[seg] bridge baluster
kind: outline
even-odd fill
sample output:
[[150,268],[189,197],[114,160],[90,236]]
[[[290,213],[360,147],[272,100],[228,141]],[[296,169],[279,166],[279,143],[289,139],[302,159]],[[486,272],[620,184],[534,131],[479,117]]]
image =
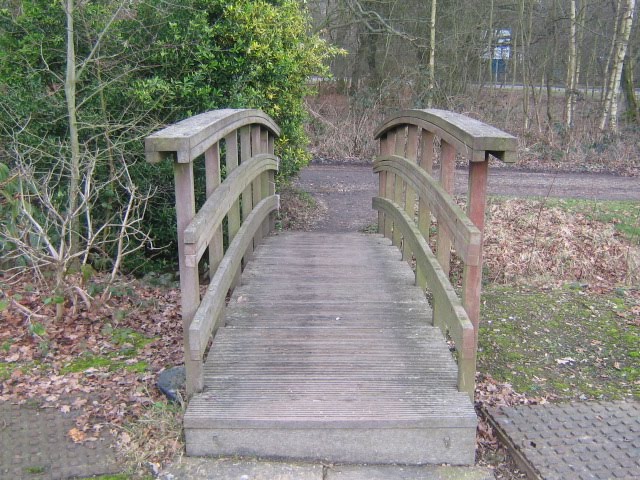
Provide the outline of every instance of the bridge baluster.
[[[219,326],[227,295],[240,281],[241,272],[257,244],[273,225],[273,212],[280,206],[273,182],[279,161],[273,154],[274,141],[281,131],[270,117],[257,110],[237,110],[225,109],[200,114],[168,127],[148,137],[144,143],[148,162],[158,162],[166,158],[173,158],[175,183],[182,312],[185,348],[185,360],[188,395],[203,389],[203,363],[207,345]],[[203,206],[196,212],[193,162],[204,154],[206,185],[206,200]],[[208,249],[210,282],[204,297],[200,296],[198,264]],[[224,141],[226,177],[221,183],[221,170],[220,141]],[[228,245],[225,252],[223,246],[223,221],[226,216]]]
[[[454,340],[458,352],[459,374],[458,388],[473,397],[478,322],[479,318],[482,263],[482,234],[484,223],[489,153],[505,161],[511,161],[516,147],[515,137],[465,116],[440,110],[431,109],[403,111],[387,120],[377,131],[376,138],[380,139],[380,155],[374,164],[374,169],[379,175],[379,196],[372,202],[379,211],[379,230],[402,250],[404,260],[416,259],[416,283],[432,292],[434,324],[438,326]],[[455,183],[455,164],[457,153],[469,159],[469,182],[467,196],[467,215],[458,207],[453,198]],[[462,301],[458,297],[449,279],[452,246],[463,263]],[[440,141],[440,176],[438,181],[432,177],[434,157],[434,141],[437,136]],[[431,215],[436,217],[437,230],[436,253],[429,248]],[[416,199],[418,203],[417,223],[415,212]]]

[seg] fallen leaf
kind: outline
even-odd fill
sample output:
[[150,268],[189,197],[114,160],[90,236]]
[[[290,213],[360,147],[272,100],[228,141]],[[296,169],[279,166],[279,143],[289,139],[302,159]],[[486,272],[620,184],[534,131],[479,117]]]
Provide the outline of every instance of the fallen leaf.
[[70,406],[68,405],[63,405],[60,409],[61,412],[66,414],[70,412]]
[[70,437],[74,443],[80,443],[84,441],[86,436],[85,433],[80,430],[76,428],[73,428],[68,431],[69,438]]

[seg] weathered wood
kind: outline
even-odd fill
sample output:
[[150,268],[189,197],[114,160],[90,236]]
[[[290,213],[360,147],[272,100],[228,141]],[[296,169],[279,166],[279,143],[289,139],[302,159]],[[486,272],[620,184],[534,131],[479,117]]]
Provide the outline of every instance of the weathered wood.
[[240,266],[243,257],[250,246],[256,232],[260,229],[265,218],[273,211],[279,207],[279,198],[276,194],[264,199],[256,205],[249,216],[245,219],[238,233],[229,247],[198,308],[189,327],[189,358],[195,362],[202,359],[210,337],[219,325],[219,319],[225,303],[225,298],[234,278],[235,273]]
[[416,260],[424,272],[435,303],[439,305],[439,312],[443,333],[448,333],[455,343],[458,354],[458,365],[459,369],[458,386],[459,390],[466,392],[473,399],[475,384],[475,338],[474,329],[461,302],[450,283],[447,274],[438,261],[413,221],[406,213],[401,206],[389,200],[377,197],[373,198],[373,208],[383,210],[387,216],[393,217],[395,226],[399,227],[414,253]]
[[399,112],[384,122],[375,132],[375,138],[379,138],[385,133],[396,128],[400,125],[410,124],[418,126],[435,134],[440,138],[456,147],[458,151],[473,162],[477,161],[481,162],[485,160],[485,151],[507,163],[515,162],[515,154],[517,147],[517,138],[491,126],[457,113],[435,109],[426,109],[424,110],[407,110]]
[[323,459],[327,461],[419,463],[432,462],[473,463],[476,420],[471,400],[456,388],[457,368],[440,331],[429,325],[429,307],[423,294],[413,284],[412,272],[389,241],[375,235],[345,234],[287,233],[266,238],[243,275],[243,286],[235,291],[225,312],[225,327],[218,331],[205,365],[205,390],[190,401],[184,419],[188,455],[249,455]]
[[[231,175],[235,169],[239,166],[238,134],[235,130],[225,137],[226,162],[227,176]],[[232,194],[231,196],[234,197],[234,202],[228,211],[227,215],[228,221],[228,234],[229,242],[231,242],[236,235],[241,226],[239,195]],[[207,211],[203,214],[208,214],[211,212]]]
[[481,237],[480,232],[451,197],[438,182],[425,171],[412,162],[402,157],[390,156],[380,158],[374,161],[374,172],[386,171],[402,178],[415,190],[430,210],[434,212],[439,221],[452,235],[454,247],[464,261],[469,264],[475,264],[479,261]]
[[[454,146],[443,140],[441,141],[440,170],[440,183],[443,189],[448,195],[452,195],[455,187],[455,163],[456,151]],[[445,272],[449,275],[450,267],[451,248],[453,237],[455,234],[448,225],[440,222],[440,216],[437,216],[438,221],[437,226],[438,231],[437,236],[437,250],[436,255]]]
[[196,265],[207,247],[219,225],[242,191],[263,172],[270,170],[278,170],[278,159],[270,154],[260,154],[244,162],[230,173],[225,180],[208,199],[184,231],[185,259],[189,265]]
[[[263,148],[262,136],[260,126],[256,125],[251,127],[251,138],[252,156],[266,152]],[[263,197],[262,192],[262,186],[261,177],[259,176],[252,181],[252,204],[257,205]],[[259,244],[262,238],[262,229],[259,229],[255,235],[252,248],[250,249],[251,253]]]
[[[206,191],[207,198],[210,197],[221,182],[220,154],[219,149],[219,143],[216,143],[205,152]],[[209,248],[209,278],[212,278],[224,254],[223,247],[223,230],[221,224],[214,232]]]
[[[385,198],[389,198],[391,199],[395,198],[395,174],[391,172],[386,175],[386,194]],[[388,152],[395,152],[396,146],[396,134],[395,130],[389,130],[386,135],[386,148]],[[392,239],[393,237],[393,221],[389,219],[385,221],[385,237]]]
[[[394,151],[395,155],[402,157],[404,156],[406,140],[406,126],[402,126],[395,129],[395,146]],[[399,204],[404,204],[404,184],[402,176],[398,175],[394,175],[395,179],[394,190],[394,195],[391,199]],[[402,247],[402,237],[400,229],[394,229],[392,239],[393,244],[399,247]],[[405,260],[405,253],[403,250],[403,257]]]
[[[184,240],[185,229],[195,215],[195,197],[193,171],[193,167],[191,163],[186,164],[174,163],[174,173],[176,204],[179,265],[180,270],[181,300],[181,307],[184,343],[188,346],[189,340],[189,327],[200,302],[199,283],[197,264],[191,265],[185,261],[186,255]],[[193,361],[185,350],[185,367],[188,379],[186,387],[189,394],[202,389],[202,360]]]
[[[469,168],[468,190],[467,201],[467,213],[470,219],[483,235],[484,230],[488,172],[488,159],[484,162],[480,162],[470,163]],[[475,329],[476,343],[478,339],[478,332],[480,317],[480,302],[482,279],[482,251],[480,251],[480,257],[477,265],[465,265],[463,273],[462,296],[462,300],[468,315]]]
[[261,111],[248,109],[222,109],[207,112],[194,116],[167,127],[151,135],[145,139],[145,153],[148,162],[155,163],[171,155],[176,154],[178,163],[189,163],[231,132],[247,125],[255,124],[262,125],[276,136],[280,136],[280,130],[276,123],[267,115]]
[[[383,171],[379,172],[378,181],[378,195],[383,198],[386,198],[387,180],[387,171]],[[387,140],[387,136],[386,135],[380,139],[379,146],[379,156],[383,157],[389,155],[390,153]],[[378,211],[378,234],[386,235],[387,228],[385,219],[384,212]],[[391,226],[388,231],[391,232]]]
[[[421,130],[420,139],[420,154],[419,165],[428,175],[432,175],[434,155],[434,134],[425,130]],[[423,193],[419,194],[418,217],[418,228],[427,242],[429,243],[431,223],[431,211]],[[426,286],[426,277],[418,266],[416,269],[416,283],[424,289]]]

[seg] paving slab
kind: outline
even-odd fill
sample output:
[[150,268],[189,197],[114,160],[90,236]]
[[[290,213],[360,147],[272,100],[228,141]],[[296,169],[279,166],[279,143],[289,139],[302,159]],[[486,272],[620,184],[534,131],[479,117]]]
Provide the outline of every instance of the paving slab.
[[162,480],[488,480],[494,478],[491,469],[475,467],[430,466],[358,465],[325,466],[319,463],[290,463],[252,459],[230,458],[219,459],[183,457],[160,474],[158,478]]
[[530,477],[551,480],[574,479],[578,480],[605,479],[640,479],[640,402],[634,401],[600,402],[589,402],[520,406],[491,409],[487,412],[500,435],[521,465],[528,473]]
[[260,461],[252,459],[235,459],[223,458],[219,459],[183,457],[160,474],[158,478],[162,480],[324,480],[324,467],[320,464],[289,463],[266,461]]
[[493,472],[488,468],[474,467],[434,466],[338,466],[329,468],[327,472],[326,480],[489,480],[494,478]]
[[110,446],[111,440],[106,433],[98,441],[76,444],[69,438],[68,433],[75,425],[75,413],[64,414],[55,409],[43,408],[33,403],[18,405],[0,401],[0,479],[11,479],[63,480],[70,478],[79,478],[122,471],[117,462],[114,451]]

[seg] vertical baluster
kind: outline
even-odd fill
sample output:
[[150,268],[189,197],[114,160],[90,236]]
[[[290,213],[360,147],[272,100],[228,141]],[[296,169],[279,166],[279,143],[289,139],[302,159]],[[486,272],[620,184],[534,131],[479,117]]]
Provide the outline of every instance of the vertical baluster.
[[467,214],[470,219],[481,232],[481,241],[479,251],[479,258],[478,265],[465,265],[463,275],[463,283],[462,298],[463,304],[471,321],[474,326],[475,334],[475,345],[477,345],[480,313],[480,301],[482,278],[482,249],[485,219],[486,200],[488,175],[488,158],[480,162],[469,161],[468,197]]
[[[418,136],[418,127],[409,124],[407,133],[406,152],[406,158],[412,162],[417,164]],[[405,210],[413,222],[415,218],[415,205],[417,197],[416,193],[410,184],[406,183],[405,188]],[[409,260],[413,257],[413,252],[409,251],[408,246],[405,241],[403,244],[403,259]]]
[[[393,201],[395,200],[395,174],[391,172],[387,172],[386,179],[386,198]],[[387,132],[386,142],[389,153],[395,152],[396,138],[396,133],[394,129],[393,131]],[[385,237],[393,240],[393,233],[395,229],[393,222],[390,220],[385,222]]]
[[[220,184],[221,180],[220,155],[219,143],[216,143],[205,152],[206,197],[209,198]],[[213,237],[209,247],[209,278],[212,279],[224,254],[223,249],[223,236],[222,225],[220,225]]]
[[[225,137],[225,146],[226,152],[225,159],[227,175],[237,168],[239,160],[238,143],[238,135],[236,129]],[[240,204],[238,199],[236,199],[227,215],[228,225],[228,241],[230,245],[240,228],[241,223],[240,210]],[[238,269],[233,280],[232,289],[236,287],[240,283],[241,269]]]
[[[258,124],[251,127],[251,135],[252,157],[262,152],[261,128]],[[262,185],[260,177],[253,180],[252,185],[253,199],[252,197],[253,207],[254,207],[262,200]],[[262,230],[258,229],[254,237],[253,248],[254,249],[258,246],[262,238]]]
[[[453,191],[455,178],[455,158],[456,152],[454,146],[441,139],[441,161],[440,182],[444,190],[452,195]],[[437,219],[437,248],[436,257],[448,277],[450,269],[451,245],[451,234],[444,226],[440,219]],[[447,307],[436,301],[433,306],[433,317],[434,325],[442,329],[446,328],[445,327],[441,309]]]
[[[275,176],[275,171],[270,169],[267,173],[268,183],[268,196],[275,195],[276,191]],[[268,136],[268,145],[267,149],[268,153],[275,155],[275,138],[273,134],[269,133]],[[269,216],[269,232],[273,231],[275,228],[276,213],[272,212]]]
[[[251,144],[251,126],[245,126],[240,129],[241,162],[246,162],[252,157]],[[242,198],[242,219],[245,220],[251,212],[253,208],[253,200],[252,187],[250,183],[242,193],[241,200]],[[243,266],[246,265],[250,258],[253,250],[249,247],[243,259]]]
[[[431,175],[433,170],[434,150],[434,134],[423,129],[420,136],[420,158],[419,162],[422,169]],[[431,214],[428,203],[424,198],[420,197],[419,201],[418,220],[418,227],[428,244],[430,238],[431,218]],[[423,271],[418,267],[416,273],[416,280],[418,285],[422,288],[426,288],[426,277]]]
[[[441,139],[441,161],[440,182],[444,190],[449,194],[453,194],[454,190],[455,172],[455,161],[456,151],[454,146]],[[448,276],[450,269],[451,245],[451,234],[439,220],[438,225],[437,256],[438,260],[444,271]]]
[[201,391],[203,387],[203,379],[202,360],[191,360],[189,344],[189,327],[200,302],[198,270],[197,262],[187,263],[187,258],[185,254],[184,231],[195,215],[195,199],[193,166],[192,162],[184,163],[174,162],[174,171],[178,243],[181,293],[181,305],[183,325],[183,335],[185,350],[185,362],[187,395],[191,395],[196,392]]
[[[265,171],[260,175],[261,191],[261,200],[269,196],[269,172]],[[261,153],[268,153],[269,145],[269,131],[264,128],[261,131]],[[264,219],[262,226],[262,235],[263,237],[268,235],[270,231],[270,216]]]
[[[386,188],[387,186],[387,171],[380,171],[378,175],[378,195],[382,198],[387,198]],[[390,154],[388,141],[386,133],[379,141],[379,153],[380,157],[384,157]],[[385,235],[386,229],[386,222],[391,223],[391,220],[385,219],[385,215],[382,210],[378,210],[378,233]]]
[[[395,139],[394,154],[400,156],[404,156],[405,152],[406,131],[406,127],[397,128],[395,132]],[[403,208],[404,194],[404,183],[400,175],[395,175],[394,194],[393,200],[399,207]],[[402,238],[400,229],[394,229],[392,240],[393,244],[399,247],[402,247]],[[405,258],[403,250],[403,259]]]

